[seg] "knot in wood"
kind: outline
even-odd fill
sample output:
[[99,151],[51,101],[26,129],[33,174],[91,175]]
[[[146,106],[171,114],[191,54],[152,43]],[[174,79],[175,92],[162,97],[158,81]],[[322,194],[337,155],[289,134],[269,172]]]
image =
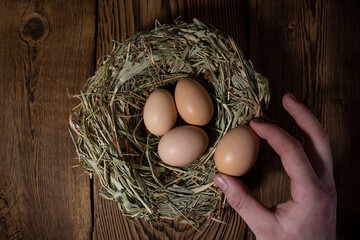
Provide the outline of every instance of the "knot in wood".
[[49,31],[49,27],[47,19],[42,15],[38,13],[32,13],[25,15],[22,19],[21,27],[20,28],[20,34],[22,39],[26,42],[30,44],[34,44],[42,42],[47,38]]

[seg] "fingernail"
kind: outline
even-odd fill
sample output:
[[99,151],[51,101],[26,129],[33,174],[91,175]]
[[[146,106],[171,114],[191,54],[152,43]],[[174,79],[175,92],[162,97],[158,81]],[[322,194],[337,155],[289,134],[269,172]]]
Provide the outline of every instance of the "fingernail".
[[291,93],[288,94],[288,95],[293,101],[297,102],[298,101],[296,97]]
[[227,187],[227,183],[225,179],[220,175],[218,174],[219,175],[215,175],[214,180],[215,184],[223,191],[225,191]]

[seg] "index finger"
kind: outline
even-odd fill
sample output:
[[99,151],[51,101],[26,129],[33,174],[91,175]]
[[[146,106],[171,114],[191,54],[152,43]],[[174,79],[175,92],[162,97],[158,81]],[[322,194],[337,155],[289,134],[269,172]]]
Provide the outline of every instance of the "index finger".
[[300,191],[298,192],[292,192],[293,198],[296,198],[301,195],[300,193],[309,190],[317,185],[318,179],[314,171],[300,142],[290,135],[285,131],[276,125],[271,123],[262,123],[255,121],[251,121],[250,125],[253,129],[261,138],[265,139],[280,157],[285,170],[291,179],[292,183],[296,185],[296,188],[291,187],[292,191]]

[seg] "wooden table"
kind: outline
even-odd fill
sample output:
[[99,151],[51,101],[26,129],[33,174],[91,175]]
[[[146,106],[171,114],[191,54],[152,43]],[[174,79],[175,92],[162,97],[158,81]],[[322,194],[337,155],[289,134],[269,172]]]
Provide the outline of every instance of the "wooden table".
[[[360,222],[360,166],[357,139],[360,133],[359,62],[360,50],[359,1],[256,0],[153,0],[47,1],[41,0],[19,1],[4,0],[0,4],[0,74],[1,78],[0,173],[0,239],[254,239],[253,235],[239,216],[229,208],[223,218],[228,225],[205,221],[198,232],[190,227],[170,222],[166,225],[156,223],[152,229],[146,222],[140,221],[133,223],[123,217],[115,204],[98,196],[99,183],[96,178],[92,180],[79,168],[72,168],[76,163],[76,154],[67,129],[68,114],[76,102],[67,96],[67,92],[78,93],[87,78],[91,76],[96,68],[97,59],[110,51],[113,39],[120,41],[132,36],[136,31],[153,29],[156,18],[162,23],[170,23],[181,15],[183,21],[190,21],[195,17],[211,23],[226,34],[232,36],[254,64],[255,69],[269,78],[271,90],[271,103],[268,112],[270,119],[300,139],[300,132],[281,106],[281,97],[286,92],[291,91],[314,112],[329,133],[331,139],[338,196],[338,216],[337,233],[338,239],[354,239],[359,236]],[[249,185],[252,192],[268,207],[289,199],[289,181],[277,155],[265,144],[260,155],[259,180]]]

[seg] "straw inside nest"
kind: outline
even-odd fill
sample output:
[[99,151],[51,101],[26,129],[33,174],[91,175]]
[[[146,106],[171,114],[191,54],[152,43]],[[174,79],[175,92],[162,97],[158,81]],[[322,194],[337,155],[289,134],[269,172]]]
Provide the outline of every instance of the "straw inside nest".
[[[228,130],[239,125],[246,124],[253,118],[261,118],[269,103],[269,92],[266,78],[254,71],[251,62],[247,61],[231,38],[227,39],[213,27],[196,19],[190,24],[178,22],[174,25],[161,25],[157,23],[155,29],[149,32],[138,33],[123,43],[115,42],[111,54],[103,58],[94,76],[87,81],[80,94],[75,96],[82,102],[73,109],[73,113],[70,117],[70,130],[81,164],[89,173],[97,175],[102,186],[100,193],[102,197],[116,201],[121,211],[131,219],[144,218],[148,220],[174,219],[195,225],[197,216],[208,217],[218,217],[225,203],[220,190],[213,185],[213,177],[217,172],[213,159],[213,155],[218,141]],[[200,159],[194,163],[183,167],[174,167],[167,165],[158,158],[157,147],[160,137],[148,133],[144,125],[142,113],[147,97],[156,89],[163,88],[173,91],[178,79],[189,77],[198,81],[208,90],[214,102],[215,110],[213,119],[204,129],[208,133],[210,142],[206,151]]]

